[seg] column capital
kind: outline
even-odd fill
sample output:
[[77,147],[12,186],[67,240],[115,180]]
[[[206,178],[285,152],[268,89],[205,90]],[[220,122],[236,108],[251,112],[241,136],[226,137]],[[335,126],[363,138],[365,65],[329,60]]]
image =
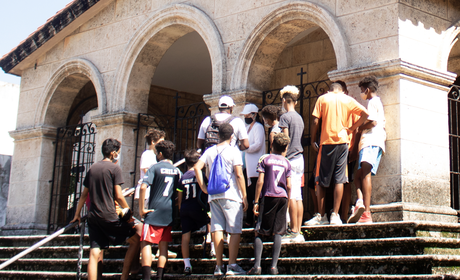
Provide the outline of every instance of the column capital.
[[14,138],[16,142],[17,141],[30,140],[30,139],[42,137],[55,139],[57,132],[57,127],[42,125],[44,126],[25,128],[20,128],[9,132],[10,137]]
[[456,74],[448,72],[443,72],[423,67],[399,59],[390,60],[374,63],[367,65],[354,67],[341,70],[335,70],[328,73],[329,78],[333,81],[338,80],[343,80],[349,83],[357,82],[366,76],[373,75],[379,78],[395,76],[400,76],[430,83],[435,87],[445,89],[454,82],[456,78]]
[[97,115],[92,117],[91,121],[96,125],[96,127],[115,125],[124,124],[133,125],[137,125],[138,119],[138,115],[139,114],[130,112],[122,111],[123,112],[118,112],[101,115]]

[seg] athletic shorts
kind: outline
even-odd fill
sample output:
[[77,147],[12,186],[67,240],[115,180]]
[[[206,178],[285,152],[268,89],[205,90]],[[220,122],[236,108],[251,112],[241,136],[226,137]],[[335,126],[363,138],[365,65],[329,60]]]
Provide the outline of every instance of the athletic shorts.
[[288,204],[287,198],[281,197],[264,197],[260,200],[259,209],[259,215],[256,222],[255,231],[262,235],[272,235],[276,234],[283,235],[286,233],[287,225],[286,217]]
[[210,201],[211,219],[211,232],[220,231],[225,231],[231,234],[242,234],[243,212],[243,204],[239,202],[233,200],[225,199],[215,199]]
[[354,169],[356,165],[356,161],[357,163],[356,159],[355,161],[349,162],[348,165],[347,169],[348,175],[348,183],[352,183],[354,180]]
[[172,236],[171,232],[172,228],[171,226],[155,226],[147,224],[144,224],[140,241],[145,241],[149,243],[155,244],[159,244],[161,240],[162,241],[168,242],[172,242]]
[[182,229],[182,234],[186,233],[191,232],[198,230],[209,223],[210,219],[205,211],[204,212],[199,204],[197,207],[188,207],[190,206],[185,207],[182,205],[180,212],[180,217]]
[[294,199],[297,201],[303,201],[301,189],[302,181],[302,177],[304,173],[304,159],[303,154],[295,159],[290,160],[291,168],[291,190],[290,199]]
[[321,145],[319,150],[317,162],[317,167],[316,171],[315,180],[320,186],[325,187],[329,187],[330,185],[346,183],[348,182],[347,173],[348,149],[348,144],[344,144],[332,145]]
[[115,245],[119,245],[123,243],[137,232],[134,227],[134,222],[125,222],[121,220],[110,221],[102,220],[94,218],[88,218],[88,229],[90,241],[90,247],[93,248],[108,249],[110,244]]
[[372,165],[371,174],[372,175],[376,175],[379,165],[383,152],[383,151],[380,147],[376,146],[369,146],[364,148],[359,151],[359,164],[358,169],[362,168],[361,167],[361,162],[366,162]]

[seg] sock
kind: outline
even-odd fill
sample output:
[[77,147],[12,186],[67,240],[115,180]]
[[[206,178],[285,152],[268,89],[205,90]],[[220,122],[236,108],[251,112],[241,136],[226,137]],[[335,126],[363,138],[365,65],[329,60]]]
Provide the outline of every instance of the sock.
[[281,245],[281,235],[277,234],[275,235],[274,236],[274,241],[272,251],[272,263],[271,267],[277,267],[277,264],[280,253]]
[[191,267],[190,258],[184,258],[184,263],[185,267]]
[[164,268],[157,267],[157,275],[158,279],[163,279],[164,273]]
[[146,280],[150,280],[151,276],[151,267],[149,266],[142,266],[142,272],[143,278],[141,279]]
[[214,242],[209,243],[211,244],[211,252],[215,253],[213,254],[215,255],[216,254],[214,244]]
[[97,280],[102,280],[103,278],[102,279],[103,269],[103,262],[99,261],[97,265]]
[[256,238],[255,236],[254,247],[254,252],[255,260],[254,267],[259,268],[261,264],[261,259],[263,248],[263,244],[262,240],[258,235]]

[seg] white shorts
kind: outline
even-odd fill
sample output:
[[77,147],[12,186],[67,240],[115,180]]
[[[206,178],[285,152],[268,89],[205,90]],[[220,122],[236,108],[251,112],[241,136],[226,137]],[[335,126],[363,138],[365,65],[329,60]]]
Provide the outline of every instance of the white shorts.
[[304,172],[304,158],[302,154],[301,156],[295,159],[291,160],[290,159],[291,169],[291,192],[290,199],[293,199],[297,201],[303,201],[301,189],[302,177],[302,176]]
[[211,232],[220,231],[225,231],[231,234],[242,234],[243,214],[243,204],[239,202],[233,200],[225,199],[214,199],[209,202],[210,206],[211,214]]

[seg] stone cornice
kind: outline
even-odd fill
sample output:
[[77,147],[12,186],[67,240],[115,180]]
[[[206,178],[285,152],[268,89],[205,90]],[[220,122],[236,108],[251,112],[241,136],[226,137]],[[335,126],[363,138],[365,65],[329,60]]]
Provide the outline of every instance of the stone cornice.
[[138,114],[129,112],[117,112],[115,113],[111,113],[92,117],[91,121],[96,125],[96,127],[115,125],[126,124],[133,125],[137,125],[138,119]]
[[340,70],[335,70],[328,73],[329,78],[333,81],[337,80],[352,81],[360,80],[366,76],[373,75],[379,78],[400,75],[428,82],[442,87],[446,87],[452,84],[456,78],[455,74],[447,72],[442,72],[426,68],[397,59],[385,61],[368,65]]
[[56,139],[57,129],[56,127],[44,126],[40,126],[42,127],[28,128],[22,128],[14,130],[9,132],[9,135],[17,141],[27,140],[35,138],[39,138],[42,137]]
[[236,106],[243,105],[247,103],[262,104],[262,92],[254,90],[235,90],[233,91],[227,91],[220,94],[208,94],[203,96],[203,99],[207,105],[208,105],[212,108],[217,108],[219,99],[223,95],[227,95],[231,97],[234,101]]

